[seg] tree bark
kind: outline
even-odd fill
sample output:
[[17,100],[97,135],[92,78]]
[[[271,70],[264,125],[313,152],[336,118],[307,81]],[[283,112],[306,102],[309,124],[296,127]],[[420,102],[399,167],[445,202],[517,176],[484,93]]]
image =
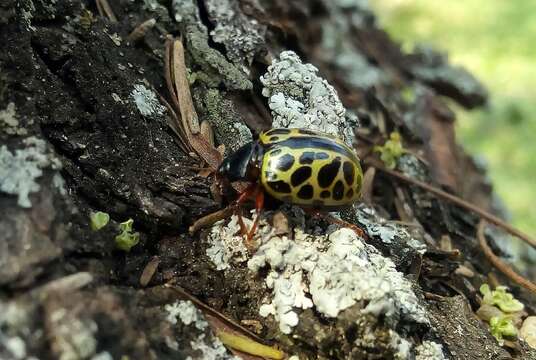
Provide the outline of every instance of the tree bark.
[[[368,186],[371,203],[359,205],[342,216],[364,228],[370,245],[362,245],[369,257],[394,262],[388,276],[400,276],[401,294],[410,294],[425,321],[417,320],[392,288],[383,304],[401,311],[395,315],[367,306],[379,299],[365,297],[329,317],[312,297],[312,307],[289,306],[300,321],[286,334],[276,316],[260,316],[259,309],[274,300],[277,289],[267,285],[267,273],[277,273],[277,266],[268,261],[257,271],[251,271],[251,253],[222,265],[215,263],[209,249],[214,249],[214,237],[230,229],[227,220],[192,236],[187,230],[194,221],[225,206],[212,194],[213,177],[200,175],[201,158],[183,152],[168,125],[172,115],[159,96],[171,103],[164,76],[165,36],[183,37],[191,93],[199,119],[208,121],[227,154],[279,121],[288,121],[289,99],[313,100],[313,92],[296,94],[291,72],[280,84],[267,85],[271,65],[283,61],[282,51],[291,50],[296,54],[296,69],[311,63],[319,70],[307,69],[330,96],[305,105],[309,115],[299,118],[308,127],[307,119],[328,119],[339,100],[343,107],[338,126],[343,135],[356,133],[357,150],[364,160],[374,157],[373,145],[382,145],[392,132],[400,132],[406,153],[397,162],[397,169],[410,177],[439,186],[489,211],[500,214],[484,171],[455,143],[454,114],[448,107],[447,97],[468,109],[484,105],[488,97],[482,85],[465,70],[450,65],[444,55],[425,47],[406,54],[376,23],[374,15],[362,2],[332,1],[181,0],[109,1],[117,21],[99,14],[94,1],[7,0],[0,7],[0,218],[0,359],[145,359],[231,359],[215,338],[218,327],[207,314],[211,327],[204,327],[202,319],[184,322],[183,293],[169,285],[178,286],[213,310],[248,328],[265,341],[300,359],[441,359],[536,358],[536,354],[523,340],[502,348],[474,313],[479,305],[478,287],[491,276],[508,286],[529,314],[534,314],[534,297],[496,272],[481,253],[476,236],[477,216],[425,191],[377,172]],[[313,243],[334,230],[325,223],[283,206],[282,211],[289,227],[311,233]],[[128,252],[117,250],[115,240],[121,223],[131,218],[141,241]],[[90,215],[98,210],[110,214],[110,223],[97,232],[90,228]],[[275,229],[277,204],[268,204],[263,230]],[[157,21],[134,40],[130,32],[150,18]],[[283,116],[274,105],[277,94],[286,94]],[[313,272],[302,271],[304,287],[312,286]],[[487,238],[493,247],[501,234],[495,229]]]

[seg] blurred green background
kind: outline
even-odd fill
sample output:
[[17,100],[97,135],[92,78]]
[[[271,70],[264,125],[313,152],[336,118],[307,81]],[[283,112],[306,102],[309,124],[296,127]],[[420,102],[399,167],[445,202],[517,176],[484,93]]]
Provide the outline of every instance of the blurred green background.
[[448,53],[451,63],[464,66],[481,80],[487,87],[490,93],[490,103],[487,109],[469,112],[457,109],[457,137],[470,153],[483,156],[486,161],[495,190],[504,201],[512,216],[512,222],[527,233],[536,235],[536,229],[532,226],[536,221],[536,207],[533,203],[536,198],[536,119],[536,22],[536,0],[498,0],[492,1],[466,0],[433,1],[427,0],[371,0],[370,4],[376,11],[380,24],[396,39],[410,48],[416,43],[427,43]]

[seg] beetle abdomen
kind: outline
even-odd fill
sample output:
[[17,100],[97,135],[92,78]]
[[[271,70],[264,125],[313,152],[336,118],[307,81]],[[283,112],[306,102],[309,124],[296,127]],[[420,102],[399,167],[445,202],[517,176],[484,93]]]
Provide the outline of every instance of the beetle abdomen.
[[359,199],[362,180],[362,171],[357,157],[351,149],[339,139],[312,131],[299,129],[273,129],[261,134],[259,140],[265,151],[262,163],[260,180],[267,193],[277,199],[299,205],[315,207],[341,207],[352,203]]

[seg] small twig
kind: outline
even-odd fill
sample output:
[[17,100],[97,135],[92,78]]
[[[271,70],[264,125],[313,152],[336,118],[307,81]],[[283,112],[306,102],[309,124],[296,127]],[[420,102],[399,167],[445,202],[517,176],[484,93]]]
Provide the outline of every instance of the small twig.
[[168,283],[163,286],[172,290],[176,292],[182,299],[189,300],[193,303],[204,312],[217,318],[224,322],[231,327],[244,334],[246,334],[260,343],[265,344],[267,342],[249,330],[227,317],[204,303],[192,295],[187,292],[181,287],[172,283]]
[[361,194],[363,201],[368,204],[372,204],[372,199],[373,185],[376,171],[376,167],[369,167],[366,171],[363,178]]
[[424,292],[424,296],[426,299],[438,301],[445,301],[445,297],[444,297],[440,295],[429,292]]
[[389,175],[419,187],[459,206],[475,213],[492,224],[502,228],[509,233],[519,238],[534,248],[536,248],[536,241],[524,233],[507,223],[501,219],[478,207],[456,196],[428,184],[408,177],[396,171],[388,169],[377,163],[377,162],[368,160],[366,163]]
[[189,83],[186,74],[187,74],[184,53],[184,49],[181,39],[173,41],[173,72],[175,88],[177,90],[177,94],[180,110],[182,120],[186,129],[194,135],[198,134],[200,131],[200,127],[199,122],[193,103],[189,87]]
[[139,25],[128,35],[127,40],[132,43],[133,43],[144,38],[146,33],[155,26],[156,22],[156,19],[152,18],[143,22]]
[[160,95],[159,96],[160,100],[166,107],[171,115],[172,120],[168,117],[166,117],[168,125],[176,135],[176,142],[184,153],[187,154],[194,151],[190,147],[186,139],[184,134],[182,133],[182,129],[177,125],[179,121],[175,112],[172,106]]
[[160,263],[160,261],[159,257],[155,256],[154,256],[145,267],[140,278],[139,282],[142,287],[146,287],[152,279]]
[[190,234],[193,234],[202,229],[211,225],[232,215],[235,208],[234,204],[225,208],[212,213],[205,216],[199,219],[192,224],[189,229]]
[[478,225],[477,234],[478,239],[481,247],[484,253],[487,258],[497,269],[511,280],[516,283],[528,290],[536,294],[536,285],[527,279],[517,273],[494,254],[492,250],[489,246],[486,241],[484,232],[486,223],[484,220],[481,220]]
[[110,22],[114,23],[118,22],[118,20],[113,11],[107,0],[96,0],[97,10],[98,8],[99,13],[101,16],[105,15],[109,18]]
[[171,114],[172,112],[174,123],[170,124],[171,128],[173,129],[180,140],[189,150],[184,153],[189,153],[195,151],[192,147],[186,134],[186,130],[183,128],[181,120],[179,118],[180,111],[180,107],[177,99],[177,95],[173,83],[172,76],[172,58],[171,49],[173,45],[173,38],[169,35],[165,43],[165,50],[164,73],[165,78],[167,87],[169,92],[172,103],[170,104],[166,102],[165,103],[167,107],[172,109]]
[[189,145],[209,166],[214,172],[218,167],[223,159],[221,155],[200,132],[200,124],[193,103],[189,87],[184,56],[184,48],[181,40],[174,40],[170,36],[166,41],[165,76],[168,89],[172,99],[172,105],[175,111],[176,117],[181,119],[177,123],[177,127],[184,135],[186,141]]

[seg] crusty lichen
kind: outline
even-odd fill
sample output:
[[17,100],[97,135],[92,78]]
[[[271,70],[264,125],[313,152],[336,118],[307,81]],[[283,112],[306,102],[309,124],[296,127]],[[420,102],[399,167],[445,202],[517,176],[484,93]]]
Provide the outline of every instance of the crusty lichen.
[[[368,305],[363,311],[384,315],[395,323],[402,319],[423,323],[428,323],[425,313],[412,289],[412,284],[399,273],[391,260],[380,255],[377,250],[363,242],[351,229],[342,228],[328,235],[314,235],[308,234],[298,227],[294,229],[294,240],[286,236],[277,236],[273,227],[262,219],[256,240],[260,243],[258,249],[248,261],[248,268],[255,273],[266,267],[270,269],[265,280],[266,284],[272,290],[273,298],[259,309],[262,316],[274,315],[283,333],[289,333],[299,320],[299,313],[296,309],[305,309],[313,307],[322,314],[328,317],[337,317],[340,312],[362,300],[368,301]],[[238,240],[239,227],[235,219],[228,224],[218,223],[212,228],[210,239],[212,246],[208,251],[209,255],[219,241],[219,249],[229,255],[218,258],[217,268],[228,268]],[[239,255],[243,260],[243,252]]]
[[214,334],[210,329],[209,325],[201,311],[190,301],[178,301],[172,304],[165,305],[165,309],[168,313],[167,320],[172,324],[176,324],[179,319],[181,323],[188,326],[193,325],[191,333],[195,334],[194,340],[190,341],[190,347],[198,354],[194,356],[188,356],[186,360],[239,360],[239,358],[230,354],[223,344]]
[[416,355],[415,360],[444,360],[445,358],[441,345],[437,343],[430,341],[423,341],[422,344],[416,347]]
[[27,135],[27,129],[20,127],[20,123],[18,119],[17,120],[16,109],[14,102],[10,102],[4,110],[0,110],[0,132],[3,132],[9,135]]
[[42,176],[44,168],[60,169],[61,163],[52,155],[47,153],[46,144],[44,140],[33,137],[28,137],[22,141],[26,147],[12,152],[4,145],[0,147],[0,191],[18,196],[18,205],[22,207],[28,208],[32,205],[28,195],[41,189],[37,179]]
[[343,138],[350,145],[353,140],[353,124],[349,124],[345,114],[345,109],[339,99],[335,89],[328,82],[317,75],[318,69],[311,64],[303,64],[298,55],[291,51],[283,51],[268,68],[267,72],[260,79],[264,87],[262,91],[263,96],[269,97],[269,106],[271,110],[273,119],[273,127],[305,128],[320,131]]
[[141,115],[148,117],[154,117],[163,115],[166,109],[159,101],[155,94],[152,90],[148,89],[142,84],[136,84],[130,94],[136,105]]
[[207,0],[205,3],[210,18],[215,23],[215,27],[210,33],[214,42],[221,43],[225,46],[228,58],[234,63],[239,64],[251,64],[254,56],[264,43],[264,35],[266,31],[266,26],[261,24],[256,20],[248,17],[240,10],[238,2],[226,0]]
[[175,20],[182,25],[188,49],[193,58],[194,63],[202,67],[203,71],[208,77],[199,77],[199,79],[205,81],[209,87],[217,87],[222,81],[229,90],[246,90],[251,89],[253,85],[244,72],[227,60],[224,55],[209,45],[209,37],[208,30],[201,20],[197,3],[192,0],[173,0],[172,5],[175,12]]

